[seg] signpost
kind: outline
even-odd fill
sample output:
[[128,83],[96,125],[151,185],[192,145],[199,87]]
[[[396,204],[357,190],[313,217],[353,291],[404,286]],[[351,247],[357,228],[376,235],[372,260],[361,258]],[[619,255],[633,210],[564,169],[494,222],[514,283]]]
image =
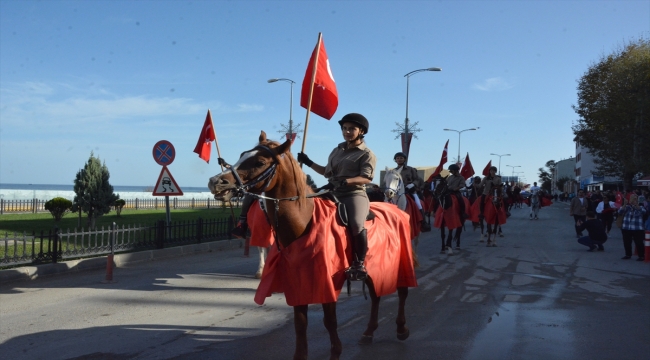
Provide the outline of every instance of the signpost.
[[183,195],[181,188],[177,184],[167,166],[173,162],[176,154],[173,146],[168,140],[161,140],[154,145],[152,153],[155,162],[163,166],[152,194],[154,196],[165,196],[166,216],[166,221],[169,235],[171,238],[171,221],[169,200],[169,196],[179,196]]

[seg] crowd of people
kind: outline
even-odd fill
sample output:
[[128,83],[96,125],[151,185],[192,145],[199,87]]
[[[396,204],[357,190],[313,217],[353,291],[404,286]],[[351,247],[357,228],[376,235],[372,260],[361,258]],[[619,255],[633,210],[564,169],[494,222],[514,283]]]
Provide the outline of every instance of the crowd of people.
[[[646,230],[650,232],[650,198],[647,190],[637,190],[622,192],[604,191],[596,190],[590,194],[581,189],[571,201],[569,215],[574,218],[576,235],[579,243],[589,247],[589,251],[604,251],[603,243],[607,241],[614,221],[620,230],[623,238],[623,246],[625,254],[621,259],[628,260],[633,256],[632,245],[636,247],[637,261],[645,261],[644,239]],[[585,229],[589,235],[582,235]]]

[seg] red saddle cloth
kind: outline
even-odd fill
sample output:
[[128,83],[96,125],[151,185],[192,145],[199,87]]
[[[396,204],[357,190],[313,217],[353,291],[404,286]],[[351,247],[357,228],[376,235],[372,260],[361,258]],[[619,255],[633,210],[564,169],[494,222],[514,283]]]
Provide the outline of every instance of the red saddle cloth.
[[258,201],[249,208],[247,215],[247,220],[251,233],[250,246],[267,247],[274,243],[274,239],[271,227],[264,212],[260,207]]
[[[444,210],[442,206],[439,206],[435,213],[434,228],[440,228],[443,224],[444,219],[444,226],[448,229],[455,229],[460,227],[463,225],[460,219],[460,216],[457,197],[455,195],[451,195],[452,206],[448,209]],[[462,197],[465,205],[465,212],[471,217],[471,209],[469,201],[466,197]]]
[[552,205],[552,200],[546,197],[542,197],[540,207],[543,207]]
[[[345,282],[345,269],[349,267],[352,257],[352,253],[347,236],[347,229],[336,221],[336,207],[334,203],[316,198],[312,220],[311,231],[295,241],[289,246],[280,250],[275,246],[271,247],[265,265],[262,278],[256,292],[254,300],[259,306],[274,293],[284,293],[288,305],[293,306],[335,302]],[[372,202],[369,206],[376,216],[374,220],[366,221],[365,226],[368,232],[368,250],[365,263],[368,273],[372,278],[378,297],[396,292],[397,287],[417,287],[417,282],[413,266],[409,225],[409,216],[394,205],[386,203]]]
[[501,225],[505,224],[507,219],[506,208],[502,201],[501,207],[497,208],[492,201],[493,197],[492,195],[487,196],[485,200],[484,213],[485,220],[487,224],[495,225],[496,224]]

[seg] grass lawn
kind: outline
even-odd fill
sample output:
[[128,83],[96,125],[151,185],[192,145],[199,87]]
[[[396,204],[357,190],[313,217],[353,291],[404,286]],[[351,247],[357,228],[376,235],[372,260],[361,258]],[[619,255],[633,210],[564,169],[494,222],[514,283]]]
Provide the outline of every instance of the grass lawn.
[[[69,213],[57,224],[49,213],[42,213],[6,214],[0,215],[0,240],[7,233],[11,235],[15,232],[31,234],[34,230],[38,235],[42,231],[46,232],[52,229],[57,225],[62,229],[72,229],[77,228],[78,218],[78,213],[73,214]],[[157,210],[123,210],[119,218],[114,210],[96,220],[96,226],[101,229],[103,225],[106,229],[114,222],[118,225],[153,225],[157,220],[166,220],[166,213],[164,209]],[[222,209],[213,209],[172,209],[170,212],[172,222],[196,220],[200,217],[204,219],[210,219],[230,217],[231,213],[230,208]],[[82,214],[81,224],[83,228],[87,228],[87,216]],[[240,212],[240,208],[233,208],[234,214],[237,218]]]

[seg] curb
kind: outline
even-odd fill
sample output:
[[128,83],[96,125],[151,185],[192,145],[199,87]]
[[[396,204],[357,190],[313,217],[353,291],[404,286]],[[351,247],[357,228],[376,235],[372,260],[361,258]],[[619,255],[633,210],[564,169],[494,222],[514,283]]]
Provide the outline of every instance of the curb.
[[[107,255],[105,256],[65,261],[54,264],[47,264],[31,266],[26,266],[9,269],[0,270],[0,284],[4,284],[19,281],[29,281],[44,277],[93,270],[106,269]],[[114,254],[114,267],[120,267],[128,264],[132,264],[141,262],[161,260],[169,258],[203,253],[217,251],[221,251],[239,248],[243,247],[244,243],[243,239],[230,239],[204,243],[187,245],[156,250],[151,250],[119,254]]]

